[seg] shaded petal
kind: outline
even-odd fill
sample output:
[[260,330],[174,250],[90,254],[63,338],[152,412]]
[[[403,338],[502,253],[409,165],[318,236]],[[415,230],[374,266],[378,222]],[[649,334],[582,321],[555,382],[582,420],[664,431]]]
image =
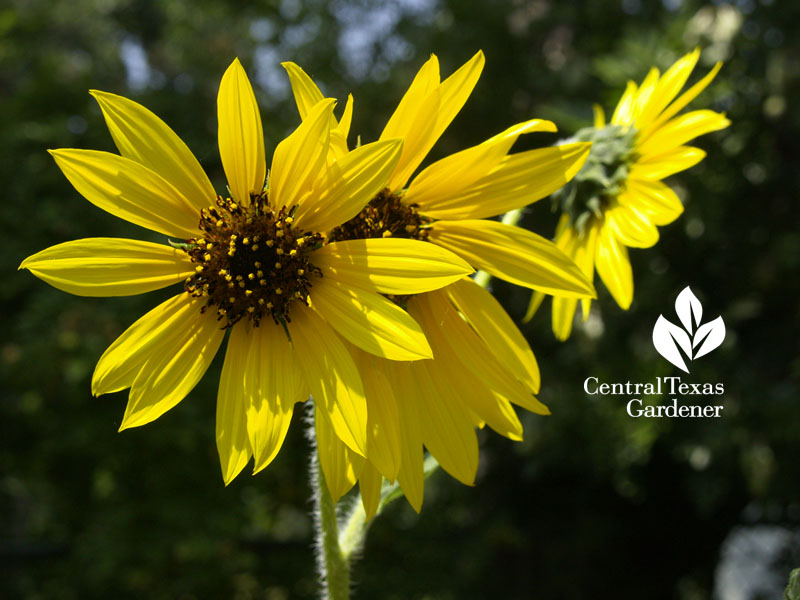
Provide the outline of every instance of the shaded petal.
[[475,267],[513,283],[555,295],[574,296],[596,296],[592,285],[569,258],[549,240],[520,228],[493,221],[481,220],[441,221],[434,223],[428,239],[457,253]]
[[[449,356],[455,356],[465,366],[457,372],[471,374],[478,378],[493,394],[533,412],[541,414],[549,414],[549,410],[540,402],[503,366],[498,362],[490,349],[459,315],[455,307],[450,304],[444,291],[440,290],[412,297],[408,304],[409,313],[421,324],[434,349],[434,360],[439,361],[441,357],[450,362]],[[479,413],[481,418],[491,425],[490,419]]]
[[216,192],[200,164],[186,145],[171,128],[153,113],[140,104],[121,96],[92,89],[90,93],[99,104],[110,132],[121,155],[145,166],[172,184],[198,211],[210,205],[216,197]]
[[273,157],[269,183],[270,203],[276,212],[283,207],[289,208],[297,204],[301,204],[310,194],[317,178],[326,161],[330,137],[330,121],[335,103],[334,99],[324,99],[315,106],[298,128],[278,145]]
[[438,370],[434,361],[427,360],[415,363],[410,366],[410,374],[415,380],[419,394],[413,399],[421,428],[422,440],[427,449],[450,475],[466,485],[473,485],[478,465],[478,444],[473,424],[461,401],[448,384],[437,376]]
[[129,399],[120,429],[144,425],[154,420],[181,401],[201,379],[214,357],[223,339],[225,330],[221,328],[213,315],[199,313],[201,302],[190,302],[192,310],[183,321],[182,326],[168,330],[171,335],[162,335],[145,342],[150,351],[144,356],[138,355],[145,359],[132,383]]
[[165,235],[181,238],[189,238],[198,235],[199,212],[168,182],[153,171],[133,160],[106,152],[72,149],[49,150],[64,174],[77,191],[93,204],[115,216]]
[[328,231],[356,216],[379,191],[383,189],[399,158],[402,147],[401,140],[387,140],[364,145],[346,154],[331,164],[319,180],[314,192],[298,209],[295,219],[303,229],[314,231]]
[[218,94],[218,140],[221,160],[233,199],[244,205],[250,204],[250,193],[259,194],[263,190],[266,176],[266,165],[262,123],[258,106],[251,84],[237,57],[223,74]]
[[627,248],[617,240],[611,228],[603,225],[598,236],[596,260],[596,266],[598,274],[618,305],[625,310],[629,309],[633,296],[633,284],[632,271]]
[[374,517],[379,506],[381,497],[382,477],[378,470],[369,461],[365,461],[359,478],[359,488],[362,502],[366,515],[368,521]]
[[246,411],[249,401],[245,391],[244,381],[247,374],[246,364],[248,348],[248,341],[245,327],[240,325],[233,328],[229,339],[221,374],[216,405],[216,443],[225,484],[226,486],[241,472],[253,454],[248,436]]
[[323,272],[323,277],[328,277],[345,284],[382,293],[403,295],[425,292],[445,286],[475,271],[464,260],[448,250],[422,241],[397,238],[376,238],[335,242],[322,247],[313,253],[311,262]]
[[513,321],[493,295],[470,279],[463,279],[443,289],[452,301],[480,337],[492,351],[496,358],[533,393],[538,393],[541,381],[539,368],[530,346]]
[[194,265],[185,252],[164,245],[127,239],[113,238],[88,238],[59,244],[46,249],[25,259],[20,266],[58,289],[81,296],[120,296],[138,294],[162,288],[183,280],[195,272]]
[[380,473],[390,481],[394,481],[397,477],[401,461],[402,431],[399,424],[400,414],[391,384],[384,371],[385,360],[351,346],[350,349],[361,375],[367,400],[368,420],[367,456]]
[[366,450],[367,406],[362,383],[357,368],[344,344],[325,321],[312,310],[296,302],[298,306],[292,313],[292,321],[288,327],[298,360],[304,372],[306,381],[318,406],[324,410],[339,438],[355,452],[363,456]]
[[504,158],[494,170],[462,192],[421,207],[421,212],[430,217],[445,219],[476,219],[494,216],[527,205],[548,195],[564,186],[580,170],[589,154],[591,143],[575,143],[518,153]]
[[306,399],[310,394],[294,350],[283,327],[263,320],[256,329],[244,324],[237,326],[246,330],[249,340],[245,371],[244,384],[247,396],[247,429],[251,446],[255,457],[254,474],[269,465],[280,450],[289,428],[295,403]]
[[557,131],[553,122],[536,119],[514,125],[503,132],[478,145],[456,153],[438,161],[423,170],[412,182],[404,197],[405,204],[418,204],[424,213],[442,202],[446,202],[451,197],[464,191],[495,168],[511,148],[521,134],[539,131]]
[[334,328],[343,337],[358,347],[372,354],[394,360],[418,360],[424,358],[432,358],[432,352],[419,326],[408,314],[392,301],[377,293],[345,285],[331,278],[323,278],[314,285],[311,296],[313,306]]
[[315,427],[319,459],[328,489],[334,502],[335,503],[354,486],[364,462],[364,458],[353,452],[343,443],[336,434],[325,409],[316,405]]

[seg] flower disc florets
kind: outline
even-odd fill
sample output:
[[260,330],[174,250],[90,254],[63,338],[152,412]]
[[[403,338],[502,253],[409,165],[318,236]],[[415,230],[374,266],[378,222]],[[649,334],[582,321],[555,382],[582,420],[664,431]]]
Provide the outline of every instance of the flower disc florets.
[[570,215],[571,221],[580,231],[591,216],[601,217],[603,212],[608,206],[611,199],[623,191],[625,182],[628,177],[630,165],[636,160],[634,149],[637,130],[633,127],[617,125],[609,125],[601,128],[589,127],[580,130],[567,142],[592,142],[590,154],[580,171],[567,185],[553,195],[554,201],[562,211]]
[[312,275],[321,277],[321,272],[309,262],[309,253],[321,244],[322,237],[319,233],[305,232],[293,227],[292,209],[281,208],[277,213],[270,207],[267,191],[257,196],[252,196],[249,206],[241,206],[229,198],[216,197],[216,206],[201,210],[200,226],[204,236],[187,241],[186,250],[193,262],[197,264],[196,273],[186,281],[185,290],[194,296],[208,299],[203,311],[212,307],[217,312],[219,320],[226,319],[226,327],[230,327],[244,317],[249,317],[256,327],[267,314],[277,323],[290,322],[289,306],[295,299],[307,304]]
[[328,237],[331,242],[361,239],[395,237],[427,241],[428,231],[424,226],[429,222],[418,213],[415,205],[407,205],[403,203],[400,197],[386,189],[377,194],[359,214],[345,223],[333,229]]

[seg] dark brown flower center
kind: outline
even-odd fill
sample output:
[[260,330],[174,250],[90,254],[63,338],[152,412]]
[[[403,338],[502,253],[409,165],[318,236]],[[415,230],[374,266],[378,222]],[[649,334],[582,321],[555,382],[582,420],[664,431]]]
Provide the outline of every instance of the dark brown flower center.
[[244,317],[249,317],[256,327],[264,316],[269,316],[277,323],[290,322],[289,307],[296,299],[308,305],[309,290],[312,286],[311,276],[321,276],[321,272],[310,263],[309,254],[322,243],[322,237],[319,233],[305,232],[292,226],[294,209],[273,211],[266,192],[252,197],[249,206],[241,206],[229,198],[216,197],[216,206],[201,210],[199,227],[204,236],[188,240],[186,250],[193,262],[197,264],[196,273],[185,282],[185,290],[193,296],[207,298],[203,311],[213,307],[220,320],[226,319],[226,327],[230,327]]
[[427,240],[428,230],[424,227],[429,222],[417,212],[416,205],[407,205],[402,202],[400,196],[392,193],[388,189],[384,189],[355,217],[332,230],[329,236],[330,242],[358,239],[389,237],[397,237],[421,240]]

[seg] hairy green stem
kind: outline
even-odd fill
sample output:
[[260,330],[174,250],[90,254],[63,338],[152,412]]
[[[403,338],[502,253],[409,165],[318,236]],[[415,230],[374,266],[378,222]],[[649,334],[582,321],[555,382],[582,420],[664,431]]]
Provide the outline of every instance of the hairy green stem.
[[345,556],[339,543],[338,520],[336,505],[329,493],[319,459],[313,417],[308,419],[308,436],[312,446],[310,471],[314,508],[315,540],[317,570],[322,587],[322,599],[327,600],[347,600],[350,596],[350,563],[349,556]]

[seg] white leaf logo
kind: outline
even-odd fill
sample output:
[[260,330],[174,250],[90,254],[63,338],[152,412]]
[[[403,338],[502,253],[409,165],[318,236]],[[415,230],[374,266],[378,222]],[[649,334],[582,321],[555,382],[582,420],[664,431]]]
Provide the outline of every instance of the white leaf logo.
[[702,357],[720,346],[725,337],[726,329],[721,316],[705,324],[701,324],[702,316],[702,305],[688,286],[677,296],[675,304],[675,310],[683,327],[679,327],[660,315],[654,327],[653,334],[653,344],[658,353],[671,363],[685,372],[690,373],[686,362]]

